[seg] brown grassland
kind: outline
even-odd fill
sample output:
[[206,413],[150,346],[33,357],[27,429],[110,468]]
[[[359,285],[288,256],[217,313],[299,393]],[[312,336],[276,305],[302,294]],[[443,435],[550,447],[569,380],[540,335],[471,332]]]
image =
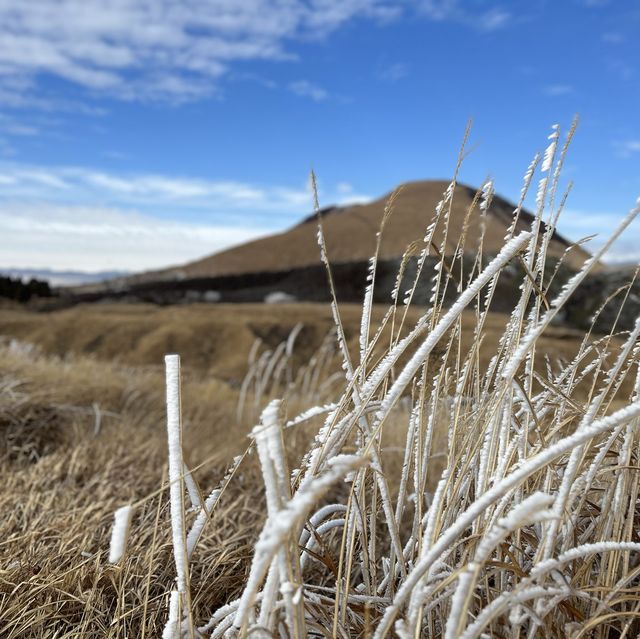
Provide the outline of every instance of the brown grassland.
[[[175,351],[183,355],[184,448],[187,460],[201,486],[219,483],[232,457],[245,449],[254,414],[238,423],[235,410],[251,347],[259,343],[259,353],[277,348],[299,322],[303,327],[295,342],[293,367],[300,368],[319,348],[332,326],[331,310],[323,304],[155,307],[150,305],[89,305],[46,314],[7,308],[0,313],[0,334],[5,335],[0,351],[0,423],[3,445],[0,468],[3,519],[0,528],[0,636],[9,639],[47,637],[158,637],[166,620],[166,595],[173,583],[171,536],[168,511],[163,353]],[[265,518],[261,473],[253,459],[248,460],[239,481],[231,482],[198,547],[197,568],[191,575],[194,616],[201,618],[239,595],[251,562],[254,540]],[[113,511],[124,503],[137,503],[125,565],[113,566],[106,562]],[[540,353],[569,361],[576,353],[582,336],[575,330],[552,326],[539,342]],[[490,313],[480,355],[481,367],[486,368],[508,316]],[[356,354],[361,306],[341,305],[341,313],[351,352]],[[311,422],[291,445],[291,463],[307,445],[318,423]],[[395,473],[399,472],[402,431],[386,443]],[[476,313],[466,310],[462,317],[464,347],[472,344]],[[432,490],[443,465],[436,459],[428,489]],[[441,457],[446,454],[446,431],[436,434]],[[292,398],[291,414],[304,407],[301,398]],[[374,323],[381,320],[385,309],[374,307]],[[335,357],[324,377],[340,367]],[[415,308],[409,316],[413,324],[419,315]],[[620,393],[629,392],[628,380]]]

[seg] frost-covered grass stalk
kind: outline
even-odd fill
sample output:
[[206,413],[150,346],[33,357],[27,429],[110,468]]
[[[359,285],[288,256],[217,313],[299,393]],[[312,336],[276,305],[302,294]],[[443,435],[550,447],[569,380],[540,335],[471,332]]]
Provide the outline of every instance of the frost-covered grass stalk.
[[249,353],[247,372],[241,384],[237,408],[237,422],[253,425],[258,421],[265,404],[276,396],[286,401],[299,401],[317,403],[326,402],[337,376],[328,375],[327,371],[332,370],[336,352],[335,330],[329,333],[315,352],[298,366],[294,360],[296,342],[304,326],[299,322],[294,327],[286,340],[273,349],[265,348],[260,338],[256,339]]
[[111,539],[108,562],[115,564],[119,563],[125,552],[129,530],[133,513],[133,506],[127,505],[116,510],[114,514],[114,520]]
[[[377,325],[372,301],[376,283],[376,256],[369,265],[359,337],[346,335],[336,300],[332,305],[337,345],[326,346],[296,375],[291,364],[298,327],[284,345],[260,355],[258,346],[251,354],[250,373],[242,386],[239,416],[255,418],[280,389],[287,400],[269,402],[252,434],[266,491],[267,519],[255,541],[254,556],[240,595],[196,622],[203,637],[393,637],[411,638],[548,637],[636,637],[640,631],[640,343],[640,328],[603,337],[589,331],[571,356],[561,361],[544,343],[565,303],[598,260],[592,258],[560,288],[550,286],[562,271],[548,257],[553,231],[565,199],[556,193],[567,144],[560,144],[560,127],[554,126],[546,150],[535,158],[525,174],[522,199],[515,211],[502,249],[497,255],[468,258],[481,245],[491,211],[494,183],[484,184],[466,215],[462,236],[454,239],[447,228],[456,194],[455,177],[423,233],[424,243],[409,248],[402,261],[389,308]],[[172,594],[170,627],[178,628],[176,606],[188,614],[189,561],[208,561],[194,551],[225,486],[232,481],[242,460],[235,461],[222,484],[202,503],[192,495],[192,527],[185,545],[185,483],[180,436],[178,359],[171,355],[167,360],[171,509],[178,595]],[[514,270],[522,276],[491,352],[487,352],[491,305],[501,278],[513,277]],[[320,397],[321,381],[336,353],[342,358],[342,387],[335,397]],[[292,432],[315,423],[316,435],[302,455],[287,445]],[[521,213],[526,192],[534,182],[540,170],[535,198],[536,214],[526,230]],[[394,197],[385,211],[376,243],[377,255],[393,212]],[[408,279],[408,255],[418,254],[416,276]],[[616,238],[638,213],[636,207],[611,235]],[[431,278],[426,299],[420,299],[419,278]],[[320,250],[330,277],[324,236],[320,227]],[[427,258],[435,255],[438,265],[430,273]],[[458,298],[445,307],[446,290]],[[469,232],[476,219],[480,238]],[[407,309],[421,304],[421,316]]]
[[[172,535],[176,572],[177,596],[172,593],[170,603],[170,617],[165,631],[166,637],[178,637],[179,633],[170,630],[177,622],[171,617],[178,614],[174,610],[176,606],[188,617],[190,609],[189,602],[189,573],[185,518],[185,465],[183,460],[182,443],[181,384],[180,359],[179,354],[165,355],[168,451],[169,461],[170,506]],[[186,622],[190,628],[192,623]]]

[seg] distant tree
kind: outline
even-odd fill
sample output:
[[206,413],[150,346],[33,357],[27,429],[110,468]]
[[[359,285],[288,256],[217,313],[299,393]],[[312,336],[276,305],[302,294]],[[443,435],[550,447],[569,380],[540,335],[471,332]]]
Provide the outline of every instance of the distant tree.
[[23,282],[20,278],[0,277],[0,298],[6,298],[18,301],[24,303],[35,297],[51,297],[52,292],[48,282],[32,278],[27,282]]

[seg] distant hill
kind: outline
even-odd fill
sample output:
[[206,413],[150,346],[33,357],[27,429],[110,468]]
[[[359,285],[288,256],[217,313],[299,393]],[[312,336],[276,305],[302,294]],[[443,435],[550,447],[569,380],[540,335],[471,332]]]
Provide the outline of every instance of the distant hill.
[[[319,251],[316,238],[317,228],[316,216],[312,215],[288,230],[219,252],[188,264],[126,278],[119,282],[138,282],[158,280],[211,277],[292,270],[319,264]],[[378,199],[366,204],[330,207],[322,211],[324,229],[330,261],[339,264],[367,261],[374,253],[376,236],[390,192]],[[381,250],[381,259],[395,259],[401,257],[409,244],[422,238],[447,187],[449,182],[432,180],[410,182],[401,186],[393,208],[393,213],[385,228]],[[487,253],[498,253],[504,242],[504,237],[511,222],[515,205],[496,194],[487,215],[484,249]],[[477,189],[459,183],[455,190],[448,234],[447,252],[452,252],[461,233],[465,216],[472,204]],[[476,205],[471,214],[467,248],[471,252],[475,252],[480,229],[480,210]],[[551,257],[560,257],[570,243],[556,232],[549,247]],[[567,265],[575,268],[580,266],[589,255],[585,250],[577,247],[567,257]],[[529,229],[533,217],[526,211],[522,211],[517,230]],[[439,246],[442,239],[441,228],[434,239]]]
[[25,280],[34,279],[46,281],[51,287],[68,286],[75,286],[92,283],[101,282],[128,275],[130,273],[118,271],[111,271],[93,272],[52,270],[48,269],[18,268],[7,267],[9,268],[0,268],[0,275]]

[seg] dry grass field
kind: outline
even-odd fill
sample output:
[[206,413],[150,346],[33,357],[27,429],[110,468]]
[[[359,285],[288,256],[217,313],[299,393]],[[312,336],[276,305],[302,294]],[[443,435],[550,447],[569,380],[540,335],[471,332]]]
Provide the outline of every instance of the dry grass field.
[[[104,363],[78,356],[61,360],[30,353],[14,345],[2,347],[2,398],[0,413],[3,446],[1,470],[2,495],[0,637],[58,637],[143,636],[141,604],[146,601],[147,636],[157,636],[162,622],[161,589],[173,580],[167,569],[170,553],[166,525],[152,526],[157,508],[165,509],[165,495],[161,489],[166,471],[165,415],[162,374],[157,370]],[[184,414],[194,439],[206,442],[207,463],[202,472],[207,482],[219,480],[228,461],[228,454],[242,445],[239,434],[230,429],[234,396],[226,384],[211,379],[192,381],[192,412]],[[230,503],[232,509],[220,513],[223,525],[206,543],[217,557],[211,568],[220,579],[215,600],[205,601],[206,606],[223,603],[226,588],[234,593],[233,578],[247,557],[246,538],[260,509],[259,483],[248,482],[256,491],[238,491]],[[113,509],[127,502],[141,501],[137,517],[138,559],[128,575],[106,564]]]
[[[89,305],[43,315],[15,308],[0,312],[0,424],[3,446],[0,468],[3,520],[0,532],[0,636],[10,638],[45,637],[158,637],[166,620],[166,595],[173,583],[168,505],[163,354],[174,351],[183,355],[184,450],[200,486],[217,485],[234,455],[244,452],[255,413],[246,414],[239,424],[235,409],[252,348],[259,344],[258,353],[272,351],[301,323],[290,366],[298,369],[315,354],[333,325],[329,306],[289,304],[224,306],[202,305],[175,307]],[[239,595],[252,558],[253,543],[266,514],[259,470],[253,457],[244,462],[242,480],[231,483],[200,543],[198,569],[191,574],[193,614],[200,619]],[[113,512],[124,503],[136,504],[125,568],[107,564]],[[569,362],[580,346],[579,332],[552,326],[539,341],[540,352]],[[508,318],[500,314],[489,314],[480,356],[481,367],[486,368]],[[345,305],[340,309],[351,352],[356,353],[361,307]],[[391,472],[400,474],[403,425],[398,432],[385,434]],[[446,453],[446,428],[436,434],[438,444],[428,490],[433,490]],[[291,442],[291,464],[303,452],[318,425],[312,421]],[[460,321],[465,349],[472,343],[476,313],[465,310]],[[302,398],[292,398],[289,413],[304,409]],[[334,354],[325,378],[341,368]],[[373,321],[380,322],[386,309],[374,308]],[[409,318],[414,324],[419,314],[414,308]]]
[[[70,355],[91,357],[101,361],[162,369],[164,353],[173,352],[181,353],[184,367],[238,385],[246,373],[248,356],[256,340],[260,340],[264,348],[273,349],[288,336],[297,324],[302,324],[302,329],[296,339],[295,358],[299,364],[308,360],[334,326],[330,305],[307,303],[218,305],[197,304],[167,307],[121,304],[80,305],[66,310],[49,313],[33,313],[19,308],[0,310],[0,335],[34,344],[45,354],[63,357]],[[575,329],[552,325],[540,341],[541,348],[551,355],[567,358],[572,356],[583,334]],[[490,312],[486,326],[486,334],[481,353],[485,365],[494,352],[509,315]],[[354,304],[341,304],[340,309],[346,336],[351,350],[355,353],[357,349],[362,307]],[[472,311],[462,313],[462,337],[466,346],[472,341],[476,318]],[[382,319],[388,308],[374,305],[372,317],[374,324]],[[417,306],[409,310],[408,322],[413,325],[421,315]]]

